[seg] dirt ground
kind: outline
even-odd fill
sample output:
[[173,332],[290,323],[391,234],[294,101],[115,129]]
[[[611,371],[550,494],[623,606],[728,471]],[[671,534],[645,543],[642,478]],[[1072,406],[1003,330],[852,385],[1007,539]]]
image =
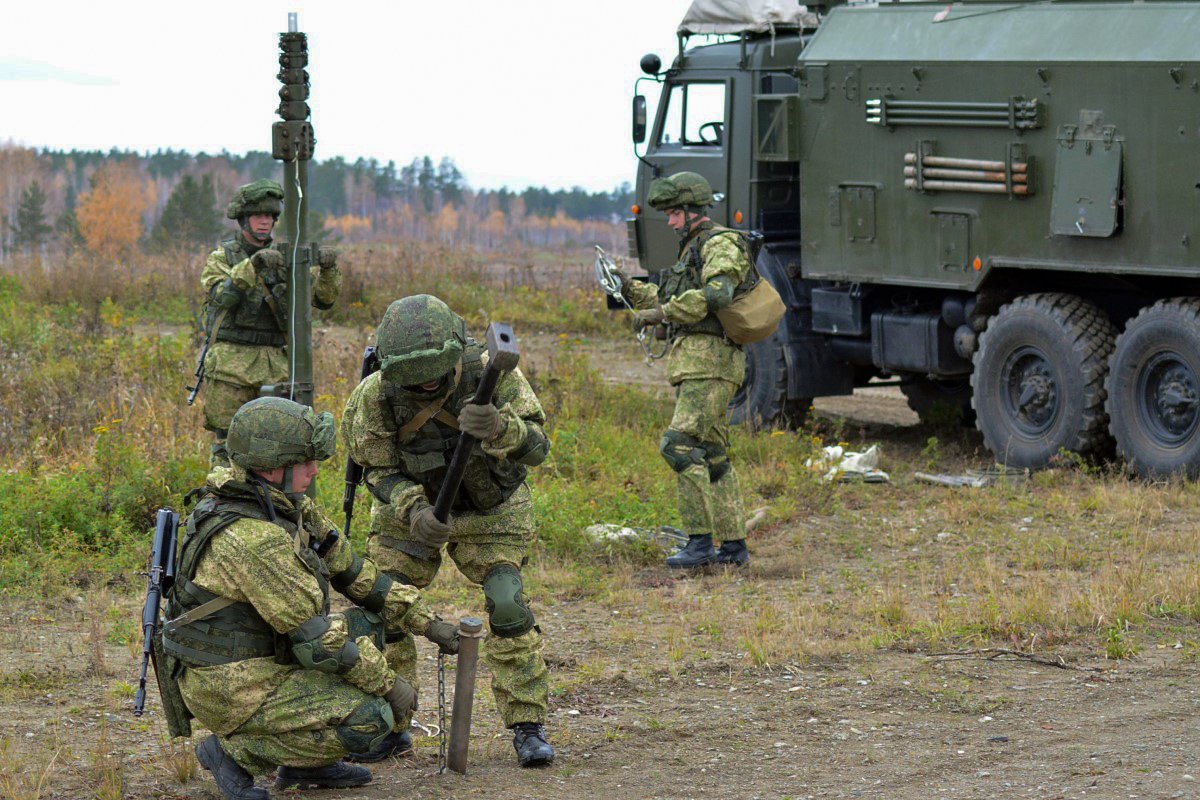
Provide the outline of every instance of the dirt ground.
[[[517,768],[508,739],[489,707],[486,675],[480,675],[469,775],[437,774],[434,740],[419,736],[416,756],[374,767],[375,781],[361,790],[306,793],[309,797],[666,798],[1200,798],[1200,671],[1185,647],[1160,643],[1123,662],[1064,647],[1045,656],[1061,666],[1013,657],[984,658],[982,654],[931,656],[892,651],[753,667],[733,640],[714,643],[705,657],[651,672],[606,672],[582,678],[600,657],[635,665],[644,649],[669,646],[663,640],[611,638],[615,617],[642,613],[637,605],[617,608],[562,597],[535,608],[547,637],[555,688],[548,730],[559,751],[554,765],[537,771]],[[18,773],[27,787],[44,771],[41,793],[0,793],[9,798],[220,797],[205,772],[181,786],[173,774],[185,760],[170,757],[153,687],[146,718],[137,721],[130,712],[136,648],[104,638],[112,619],[136,617],[139,600],[123,587],[99,588],[58,604],[41,606],[6,599],[0,605],[0,775]],[[748,589],[818,603],[815,587],[842,570],[846,553],[819,534],[823,522],[809,519],[758,533],[753,564],[744,573],[681,578],[648,568],[634,578],[649,607],[668,609],[694,595],[714,596],[735,615]],[[870,389],[854,396],[817,402],[819,414],[842,416],[887,441],[920,438],[917,421],[895,389]],[[611,381],[661,386],[662,367],[641,365],[631,343],[580,344]],[[522,342],[535,370],[557,346],[552,338],[533,336]],[[422,686],[422,721],[435,721],[432,656]],[[789,544],[799,535],[806,537],[802,573]],[[899,558],[904,554],[881,548],[876,559]],[[673,620],[658,619],[646,627],[659,632]],[[1195,624],[1181,638],[1200,639]]]

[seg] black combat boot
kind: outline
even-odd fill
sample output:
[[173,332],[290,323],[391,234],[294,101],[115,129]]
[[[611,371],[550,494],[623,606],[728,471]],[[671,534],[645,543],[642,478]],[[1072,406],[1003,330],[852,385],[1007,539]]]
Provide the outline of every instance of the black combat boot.
[[711,534],[703,534],[701,535],[689,535],[688,542],[683,548],[666,559],[667,566],[676,569],[685,569],[702,567],[717,562],[717,554],[713,546]]
[[372,774],[368,769],[343,762],[337,762],[323,767],[314,768],[280,767],[275,785],[280,789],[347,788],[365,785],[372,780]]
[[717,564],[739,567],[747,565],[749,561],[749,553],[744,539],[738,540],[728,540],[722,543],[716,555]]
[[362,753],[352,753],[346,756],[345,761],[364,763],[375,763],[394,756],[398,757],[407,754],[411,754],[413,750],[413,743],[407,730],[402,732],[391,732],[370,750]]
[[199,762],[205,769],[211,772],[218,788],[227,800],[269,800],[269,792],[255,786],[253,777],[228,754],[224,751],[215,735],[211,735],[197,746],[196,755]]
[[513,744],[521,767],[531,767],[547,765],[554,761],[554,750],[545,737],[543,726],[537,723],[518,723],[512,726],[514,733]]

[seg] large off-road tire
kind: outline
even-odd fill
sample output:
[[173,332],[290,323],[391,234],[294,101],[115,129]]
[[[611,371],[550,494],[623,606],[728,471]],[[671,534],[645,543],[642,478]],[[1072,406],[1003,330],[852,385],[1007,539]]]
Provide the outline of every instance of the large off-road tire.
[[1117,329],[1100,309],[1078,296],[1056,293],[1024,295],[999,310],[980,337],[971,382],[977,427],[999,464],[1023,468],[1044,468],[1062,450],[1090,457],[1104,452],[1110,444],[1104,407],[1105,395],[1104,383]]
[[788,372],[785,350],[785,329],[782,324],[771,336],[762,341],[746,346],[747,365],[744,382],[730,402],[728,419],[732,424],[744,424],[754,430],[777,428],[795,429],[802,424],[812,402],[810,398],[788,399]]
[[910,409],[917,413],[923,424],[945,427],[951,425],[974,426],[976,417],[971,401],[972,395],[971,385],[968,378],[948,379],[935,379],[924,376],[916,376],[903,381],[900,387]]
[[1179,474],[1192,479],[1200,475],[1200,298],[1175,298],[1161,301],[1139,312],[1117,339],[1107,381],[1107,409],[1118,452],[1136,473],[1144,477],[1159,477]]

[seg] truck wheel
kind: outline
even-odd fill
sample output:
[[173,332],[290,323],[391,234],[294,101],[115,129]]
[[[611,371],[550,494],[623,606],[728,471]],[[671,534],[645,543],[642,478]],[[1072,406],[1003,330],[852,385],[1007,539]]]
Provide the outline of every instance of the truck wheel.
[[903,382],[900,387],[910,409],[917,413],[923,424],[943,427],[975,425],[976,416],[971,401],[972,395],[971,386],[968,378],[954,379],[934,379],[924,376],[916,376]]
[[731,401],[728,412],[729,421],[734,424],[743,424],[754,430],[773,428],[796,429],[803,423],[811,403],[811,398],[789,400],[787,392],[788,373],[784,347],[785,328],[782,324],[769,338],[745,347],[747,362],[745,379]]
[[981,335],[970,381],[977,426],[998,462],[1021,468],[1044,468],[1062,449],[1089,456],[1105,450],[1109,443],[1104,405],[1104,381],[1117,330],[1101,310],[1078,296],[1048,293],[1024,296],[1001,308]]
[[1136,473],[1146,478],[1179,474],[1192,479],[1200,474],[1200,298],[1176,298],[1161,301],[1141,311],[1117,339],[1106,386],[1108,397],[1106,406],[1118,451]]

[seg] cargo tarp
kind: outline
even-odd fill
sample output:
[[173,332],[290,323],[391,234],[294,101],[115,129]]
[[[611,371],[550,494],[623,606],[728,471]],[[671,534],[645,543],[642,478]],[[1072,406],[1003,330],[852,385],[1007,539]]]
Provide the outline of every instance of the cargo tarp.
[[816,16],[794,0],[693,0],[678,29],[679,35],[739,34],[744,32],[763,33],[780,28],[815,27],[817,20]]

